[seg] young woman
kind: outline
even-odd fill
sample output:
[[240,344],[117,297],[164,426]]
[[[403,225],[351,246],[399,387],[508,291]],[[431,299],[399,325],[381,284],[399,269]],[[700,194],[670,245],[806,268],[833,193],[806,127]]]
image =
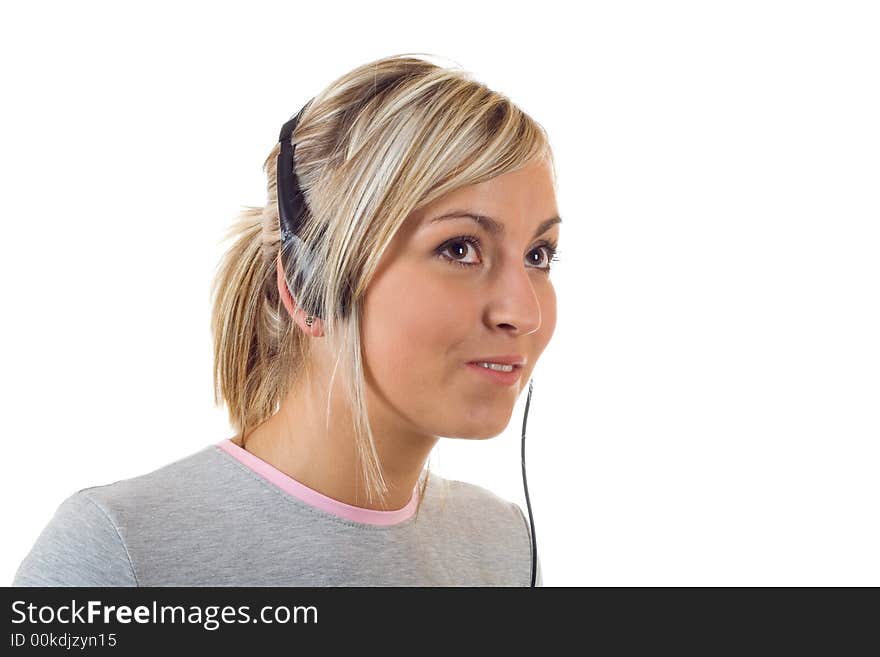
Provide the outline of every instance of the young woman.
[[531,530],[520,507],[476,485],[429,474],[426,463],[439,437],[482,439],[500,435],[555,328],[556,299],[549,273],[560,231],[552,155],[544,129],[506,98],[463,73],[401,54],[366,64],[339,78],[309,102],[289,124],[263,166],[269,179],[266,207],[247,208],[233,230],[234,242],[224,256],[215,278],[213,316],[215,397],[226,404],[236,434],[148,474],[78,491],[63,502],[16,573],[14,586],[529,586],[532,577]]

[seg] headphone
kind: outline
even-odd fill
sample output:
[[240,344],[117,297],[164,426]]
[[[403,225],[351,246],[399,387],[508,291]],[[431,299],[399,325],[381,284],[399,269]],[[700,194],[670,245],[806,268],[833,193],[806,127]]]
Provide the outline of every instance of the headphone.
[[[282,255],[293,251],[298,267],[293,279],[293,290],[304,290],[315,274],[317,257],[316,250],[305,243],[298,234],[302,227],[306,210],[304,197],[300,189],[294,166],[295,144],[291,143],[292,134],[302,114],[315,98],[312,98],[300,111],[283,125],[279,136],[280,150],[276,164],[276,183],[282,246],[278,258],[279,278],[283,278],[290,291],[290,281],[283,272]],[[529,515],[531,546],[531,575],[530,586],[535,588],[537,552],[534,522],[527,484],[525,458],[526,427],[534,380],[530,379],[523,420],[521,450],[522,476],[526,502]],[[325,317],[320,281],[316,281],[314,298],[304,298],[291,295],[299,301],[301,307],[312,317]],[[343,291],[338,315],[345,318],[351,307],[351,288],[347,286]]]
[[[311,282],[316,270],[317,255],[316,249],[306,244],[299,236],[307,210],[304,197],[300,189],[294,166],[295,144],[291,144],[291,138],[301,116],[314,99],[313,97],[299,112],[284,124],[279,135],[280,150],[276,165],[276,185],[282,245],[279,255],[279,269],[283,269],[281,260],[296,261],[297,267],[292,282],[284,275],[288,288],[303,292],[309,284],[313,285],[314,296],[304,295],[296,298],[303,309],[311,316],[320,318],[325,316],[323,305],[323,292],[320,281]],[[345,286],[338,311],[339,317],[345,317],[351,309],[351,286]],[[292,250],[293,255],[288,257]]]

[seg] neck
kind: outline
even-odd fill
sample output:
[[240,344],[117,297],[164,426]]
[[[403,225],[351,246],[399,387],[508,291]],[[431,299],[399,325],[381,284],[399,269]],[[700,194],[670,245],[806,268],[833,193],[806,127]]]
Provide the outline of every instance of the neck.
[[351,412],[346,403],[341,377],[336,376],[327,425],[326,409],[329,377],[312,378],[307,385],[296,385],[282,402],[278,412],[245,436],[237,438],[235,442],[259,458],[306,486],[336,500],[361,508],[386,511],[402,509],[410,500],[426,461],[438,438],[421,434],[402,424],[389,407],[367,387],[367,397],[374,442],[387,488],[384,506],[380,495],[368,498],[357,450]]

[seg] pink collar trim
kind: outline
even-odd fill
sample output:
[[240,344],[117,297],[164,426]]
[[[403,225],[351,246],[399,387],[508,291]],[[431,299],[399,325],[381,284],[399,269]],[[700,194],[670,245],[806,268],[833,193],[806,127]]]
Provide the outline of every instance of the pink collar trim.
[[215,445],[268,481],[287,493],[313,507],[342,518],[365,524],[386,526],[400,523],[410,518],[415,512],[418,501],[418,482],[414,488],[412,497],[406,506],[397,510],[385,511],[361,508],[340,501],[325,495],[299,482],[253,454],[240,447],[230,439],[224,439]]

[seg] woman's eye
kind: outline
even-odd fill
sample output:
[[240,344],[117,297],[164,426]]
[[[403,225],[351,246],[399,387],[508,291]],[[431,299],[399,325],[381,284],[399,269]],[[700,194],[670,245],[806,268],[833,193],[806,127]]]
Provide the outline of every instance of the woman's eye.
[[[530,258],[534,254],[538,254],[538,262],[533,263],[540,269],[549,269],[549,264],[553,256],[551,249],[546,245],[541,245],[529,253]],[[547,255],[541,256],[542,252]]]
[[450,254],[449,260],[461,266],[470,266],[479,264],[479,261],[474,261],[468,258],[469,254],[478,252],[479,242],[476,238],[467,238],[459,237],[448,242],[441,248],[441,253],[445,253]]

